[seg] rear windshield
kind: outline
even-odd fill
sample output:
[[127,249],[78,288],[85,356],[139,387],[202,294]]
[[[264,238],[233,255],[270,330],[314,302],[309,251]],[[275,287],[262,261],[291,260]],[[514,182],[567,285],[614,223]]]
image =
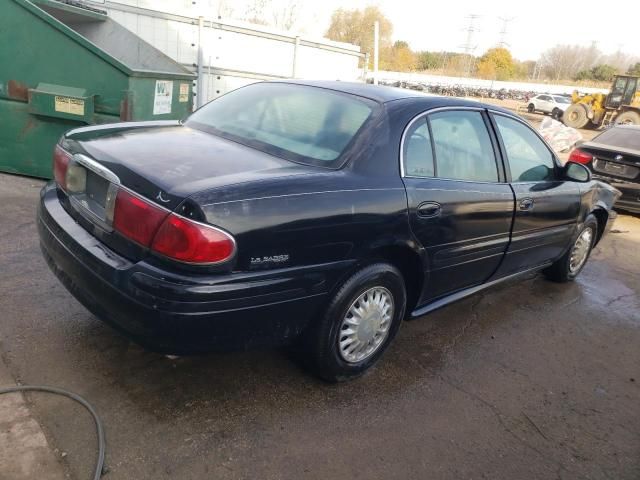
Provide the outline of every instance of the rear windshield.
[[257,83],[231,92],[215,100],[193,113],[187,120],[186,124],[295,162],[332,167],[337,166],[341,155],[371,114],[374,103],[357,97],[321,88],[280,83]]
[[616,147],[635,150],[640,150],[640,129],[620,127],[613,127],[605,131],[593,139],[594,142]]

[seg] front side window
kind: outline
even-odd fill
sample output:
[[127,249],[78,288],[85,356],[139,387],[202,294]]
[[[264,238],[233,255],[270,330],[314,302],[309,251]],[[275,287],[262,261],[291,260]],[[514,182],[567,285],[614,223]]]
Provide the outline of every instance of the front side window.
[[350,95],[314,87],[281,83],[257,83],[231,92],[215,100],[193,113],[185,123],[193,128],[197,128],[295,162],[332,167],[337,166],[340,156],[372,113],[375,103]]
[[498,181],[498,175],[494,152],[491,140],[481,113],[476,111],[457,111],[453,110],[435,113],[429,116],[434,145],[435,153],[437,176],[441,178],[466,180],[470,181],[493,182]]
[[554,180],[555,166],[552,153],[544,143],[531,129],[520,122],[500,115],[495,115],[494,118],[506,152],[513,182],[529,182]]
[[431,141],[428,126],[426,119],[423,117],[412,125],[406,133],[403,148],[404,169],[405,175],[417,177],[432,177],[434,174],[434,165]]

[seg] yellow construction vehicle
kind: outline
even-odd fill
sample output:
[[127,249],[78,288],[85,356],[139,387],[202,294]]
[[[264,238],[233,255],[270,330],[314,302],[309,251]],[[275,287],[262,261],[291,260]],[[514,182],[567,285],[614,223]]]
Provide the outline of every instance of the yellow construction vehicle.
[[631,124],[640,125],[640,77],[615,75],[609,94],[598,93],[581,96],[575,91],[572,97],[572,103],[563,114],[562,119],[565,125],[575,128],[596,127],[604,127],[612,123],[621,124]]

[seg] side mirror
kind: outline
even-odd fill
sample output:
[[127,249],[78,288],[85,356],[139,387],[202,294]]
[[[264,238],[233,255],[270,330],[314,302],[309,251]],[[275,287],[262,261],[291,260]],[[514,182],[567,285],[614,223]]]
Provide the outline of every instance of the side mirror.
[[564,168],[564,175],[567,180],[579,182],[584,183],[591,181],[592,177],[591,171],[585,166],[581,164],[573,162],[568,162]]

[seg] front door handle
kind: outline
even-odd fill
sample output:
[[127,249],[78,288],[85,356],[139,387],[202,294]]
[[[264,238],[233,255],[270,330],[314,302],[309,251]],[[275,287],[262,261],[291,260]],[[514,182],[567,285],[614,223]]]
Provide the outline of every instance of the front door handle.
[[431,218],[439,216],[442,208],[440,204],[436,202],[423,202],[418,206],[417,211],[417,215],[422,218]]
[[534,200],[531,198],[525,198],[520,201],[519,205],[519,209],[523,211],[525,211],[532,210],[534,205]]

